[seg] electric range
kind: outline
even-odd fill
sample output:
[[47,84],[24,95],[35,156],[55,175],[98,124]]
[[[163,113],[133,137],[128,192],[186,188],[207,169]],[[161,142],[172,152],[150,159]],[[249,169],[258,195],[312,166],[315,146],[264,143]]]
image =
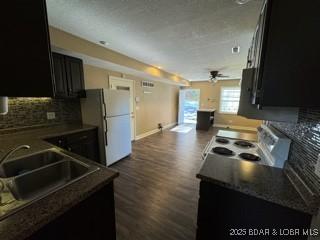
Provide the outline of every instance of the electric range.
[[224,137],[220,137],[214,136],[210,142],[208,143],[203,155],[203,159],[204,158],[209,154],[218,155],[235,159],[251,161],[256,162],[262,162],[262,160],[259,154],[259,149],[257,145],[257,143],[240,139],[233,139]]
[[[263,124],[258,128],[257,134],[257,138],[255,134],[242,134],[238,132],[221,130],[211,140],[206,146],[202,154],[202,158],[205,159],[208,154],[218,155],[229,158],[254,162],[260,164],[282,168],[288,156],[291,140],[271,126]],[[246,138],[242,140],[240,137]],[[257,139],[257,142],[252,140]]]

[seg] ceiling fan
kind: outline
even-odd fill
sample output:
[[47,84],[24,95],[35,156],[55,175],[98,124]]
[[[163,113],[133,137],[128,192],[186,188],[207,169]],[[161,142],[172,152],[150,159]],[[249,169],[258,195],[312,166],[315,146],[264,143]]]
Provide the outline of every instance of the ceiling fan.
[[229,76],[224,75],[220,73],[218,72],[220,71],[210,71],[210,77],[209,81],[214,84],[217,83],[218,79],[216,78],[228,78]]

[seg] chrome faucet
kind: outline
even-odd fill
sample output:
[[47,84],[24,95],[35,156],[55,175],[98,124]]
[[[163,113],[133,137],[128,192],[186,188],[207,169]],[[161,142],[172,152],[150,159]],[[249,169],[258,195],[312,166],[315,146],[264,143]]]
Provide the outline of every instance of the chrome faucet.
[[12,149],[0,159],[0,165],[5,161],[14,153],[17,151],[21,150],[22,149],[30,149],[30,146],[28,145],[21,145],[19,146],[18,146]]

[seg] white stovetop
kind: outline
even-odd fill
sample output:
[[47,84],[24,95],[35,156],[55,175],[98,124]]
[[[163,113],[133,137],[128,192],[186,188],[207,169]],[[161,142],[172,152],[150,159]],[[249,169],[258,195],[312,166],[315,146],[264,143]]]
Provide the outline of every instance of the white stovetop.
[[[234,159],[243,160],[245,160],[238,156],[241,153],[250,153],[258,156],[262,158],[261,159],[260,161],[253,162],[258,164],[269,165],[269,162],[264,159],[263,154],[262,156],[261,151],[256,142],[249,141],[255,146],[250,148],[242,147],[238,146],[234,144],[235,142],[240,140],[245,141],[241,139],[235,139],[225,138],[229,140],[229,143],[225,144],[216,142],[215,140],[220,137],[218,137],[214,136],[211,142],[211,144],[208,151],[208,154],[216,155]],[[215,147],[224,147],[236,153],[232,156],[226,156],[215,153],[211,149]]]

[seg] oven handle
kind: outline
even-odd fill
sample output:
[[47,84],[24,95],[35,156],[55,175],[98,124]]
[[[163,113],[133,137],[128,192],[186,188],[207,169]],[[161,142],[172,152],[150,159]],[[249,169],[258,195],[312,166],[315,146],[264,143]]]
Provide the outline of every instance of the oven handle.
[[209,141],[206,145],[201,155],[202,156],[202,160],[204,160],[206,156],[208,147],[210,145],[211,141]]

